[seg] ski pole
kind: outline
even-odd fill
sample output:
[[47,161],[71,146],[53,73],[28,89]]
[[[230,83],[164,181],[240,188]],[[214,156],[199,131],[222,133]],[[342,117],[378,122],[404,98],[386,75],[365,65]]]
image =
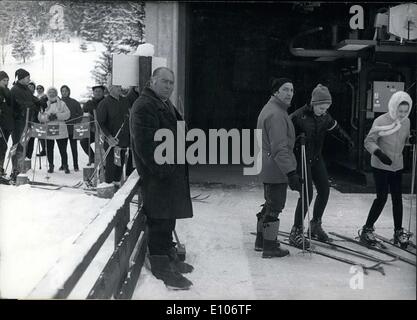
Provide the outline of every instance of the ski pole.
[[[34,181],[35,174],[36,168],[37,157],[35,153],[35,159],[33,171],[33,173],[32,181]],[[39,139],[37,139],[37,147],[35,148],[35,152],[38,150],[39,150]]]
[[[305,188],[307,204],[307,209],[308,229],[308,236],[310,244],[311,244],[311,230],[310,213],[309,206],[310,208],[310,203],[308,185],[308,178],[307,161],[306,156],[305,143],[303,146],[303,158],[305,174],[303,175],[306,177],[307,183],[305,183]],[[310,254],[311,256],[311,251]]]
[[408,231],[410,234],[411,226],[411,220],[413,204],[414,190],[415,185],[416,165],[417,160],[416,157],[416,144],[413,145],[412,162],[412,174],[411,183],[410,202],[410,210],[408,227]]

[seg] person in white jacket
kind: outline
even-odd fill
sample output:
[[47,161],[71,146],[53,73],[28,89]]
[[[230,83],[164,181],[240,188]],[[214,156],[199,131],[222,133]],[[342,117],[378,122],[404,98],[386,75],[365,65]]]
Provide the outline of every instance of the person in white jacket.
[[67,153],[68,133],[67,127],[65,121],[70,118],[70,111],[66,105],[58,96],[58,90],[52,87],[47,90],[47,95],[48,99],[47,103],[47,107],[44,112],[40,112],[38,115],[38,120],[42,123],[48,124],[48,139],[46,145],[49,167],[48,172],[51,173],[54,171],[54,141],[57,141],[63,167],[66,174],[70,173],[68,166],[68,157]]
[[412,101],[410,96],[406,92],[398,91],[392,95],[388,103],[388,112],[376,118],[373,123],[372,127],[364,141],[364,146],[371,154],[371,164],[376,190],[376,197],[370,209],[366,222],[361,231],[360,236],[361,242],[370,245],[377,245],[377,241],[374,234],[374,225],[379,217],[387,201],[388,192],[390,192],[392,201],[394,226],[394,243],[403,247],[407,246],[409,237],[402,227],[403,209],[401,185],[402,187],[403,151],[404,147],[407,142],[412,144],[416,144],[416,137],[410,135],[410,121],[408,117],[412,108]]

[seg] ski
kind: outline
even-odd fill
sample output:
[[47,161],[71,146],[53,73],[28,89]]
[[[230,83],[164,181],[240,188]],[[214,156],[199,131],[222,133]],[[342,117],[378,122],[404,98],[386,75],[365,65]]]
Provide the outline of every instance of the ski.
[[[383,275],[385,276],[385,272],[382,266],[381,267],[382,261],[370,266],[368,266],[362,263],[331,254],[315,249],[306,249],[306,251],[316,254],[324,256],[328,258],[342,262],[346,264],[353,265],[357,265],[362,267],[363,269],[364,274],[368,275],[368,270],[373,270],[379,272]],[[280,240],[280,243],[299,249],[295,246],[289,243],[289,241],[284,240]]]
[[393,243],[393,240],[389,240],[389,239],[382,236],[378,234],[375,234],[375,237],[380,240],[395,247],[411,254],[416,255],[416,253],[406,248],[404,248],[400,246]]
[[73,185],[62,185],[44,182],[34,181],[29,181],[29,185],[30,183],[31,187],[36,188],[47,190],[59,190],[63,188],[70,188],[77,189],[81,187],[83,183],[84,182],[80,181]]
[[[315,244],[324,248],[332,249],[338,251],[342,253],[343,252],[339,250],[344,250],[353,255],[370,260],[375,262],[379,262],[387,264],[391,263],[399,259],[395,258],[388,260],[386,260],[382,259],[370,254],[341,245],[337,244],[333,242],[327,242],[316,239],[313,238],[312,240],[314,244]],[[291,234],[290,233],[283,231],[279,231],[279,234],[287,237]]]
[[355,243],[362,246],[375,251],[386,254],[387,255],[398,259],[411,265],[416,266],[416,262],[406,258],[398,255],[386,249],[383,249],[368,245],[365,244],[353,238],[346,236],[333,232],[329,232],[330,234],[335,236],[353,243]]
[[203,197],[201,193],[194,196],[191,196],[191,199],[195,201],[203,201],[209,198],[210,196],[209,194],[204,196]]

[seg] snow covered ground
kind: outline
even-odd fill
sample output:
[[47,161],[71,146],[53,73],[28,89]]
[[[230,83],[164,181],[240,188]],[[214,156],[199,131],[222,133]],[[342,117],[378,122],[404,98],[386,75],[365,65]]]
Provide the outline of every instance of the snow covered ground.
[[[363,289],[352,290],[350,285],[353,275],[351,266],[317,255],[302,255],[298,249],[290,248],[291,256],[279,259],[261,259],[261,253],[253,251],[254,237],[250,233],[256,231],[256,215],[263,200],[263,191],[259,184],[226,185],[216,184],[208,185],[192,184],[191,194],[211,195],[205,202],[193,202],[194,215],[192,219],[178,220],[177,229],[180,238],[186,245],[188,262],[194,265],[195,271],[187,276],[195,285],[188,291],[169,291],[162,282],[154,278],[145,266],[142,271],[133,299],[347,299],[416,299],[416,268],[400,261],[384,266],[386,276],[371,270],[363,279]],[[19,187],[0,185],[0,295],[7,298],[24,298],[59,258],[63,257],[77,236],[109,200],[86,195],[83,191],[65,188],[57,191],[49,191],[23,186]],[[343,194],[332,188],[330,198],[323,221],[324,229],[354,236],[363,224],[373,199],[373,194]],[[103,248],[69,298],[82,299],[86,297],[113,250],[114,236],[110,235]],[[287,204],[281,216],[281,230],[289,231],[292,225],[297,193],[288,190]],[[55,183],[74,184],[82,179],[82,172],[73,172],[71,153],[68,145],[68,152],[71,174],[67,175],[60,171],[51,173],[49,181]],[[378,233],[392,238],[391,204],[389,200],[376,226]],[[42,157],[42,171],[37,162],[35,180],[46,181],[46,158]],[[404,195],[404,227],[408,224],[410,213],[410,195]],[[80,169],[87,163],[87,156],[78,145]],[[344,257],[369,265],[373,262],[342,253]],[[56,167],[60,166],[60,156],[56,145],[54,158]],[[412,230],[415,230],[415,197],[412,218]],[[412,259],[416,257],[397,249],[399,254]],[[356,246],[342,242],[341,244],[356,248]],[[388,259],[387,255],[373,254]],[[328,251],[334,254],[340,254],[335,251]],[[32,179],[32,172],[27,174]]]
[[84,100],[91,95],[91,91],[87,89],[92,87],[95,83],[92,77],[91,73],[96,61],[104,50],[104,46],[98,42],[89,42],[86,52],[80,51],[80,38],[71,38],[71,42],[61,42],[43,41],[45,55],[41,54],[42,41],[34,41],[35,49],[35,56],[25,63],[15,60],[11,54],[11,46],[5,46],[8,53],[5,61],[5,65],[0,67],[0,70],[4,70],[10,76],[9,88],[11,88],[14,78],[15,71],[19,68],[25,68],[31,75],[31,79],[37,85],[39,84],[44,86],[46,91],[52,85],[59,89],[64,84],[68,85],[71,90],[71,97],[78,100]]

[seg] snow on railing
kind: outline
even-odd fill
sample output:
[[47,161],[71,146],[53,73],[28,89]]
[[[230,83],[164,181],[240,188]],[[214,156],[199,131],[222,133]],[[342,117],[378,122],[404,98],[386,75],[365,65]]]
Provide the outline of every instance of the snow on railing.
[[[57,260],[55,264],[44,276],[29,294],[28,299],[51,298],[67,298],[92,261],[113,229],[115,229],[115,250],[106,265],[89,294],[87,298],[130,298],[140,272],[144,259],[146,244],[145,218],[139,209],[134,218],[130,221],[130,202],[136,194],[140,197],[139,188],[139,175],[135,169],[123,185],[77,238],[67,252]],[[138,204],[140,209],[141,203],[140,198]],[[132,262],[132,251],[134,256]]]

